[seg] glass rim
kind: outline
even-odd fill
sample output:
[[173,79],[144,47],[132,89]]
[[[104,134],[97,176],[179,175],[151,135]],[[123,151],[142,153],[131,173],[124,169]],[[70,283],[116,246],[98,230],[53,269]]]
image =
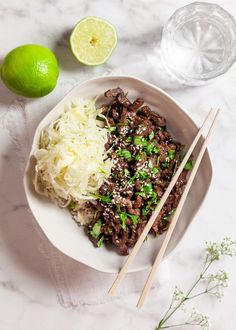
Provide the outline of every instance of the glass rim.
[[[164,66],[170,75],[179,81],[186,84],[191,85],[200,85],[227,72],[232,66],[236,62],[236,21],[234,17],[226,10],[219,5],[215,3],[203,2],[196,1],[181,7],[174,11],[164,26],[162,31],[161,48],[161,59]],[[170,24],[187,8],[200,9],[206,7],[213,7],[216,13],[216,10],[223,14],[223,19],[226,18],[230,21],[231,25],[230,27],[226,25],[232,36],[234,45],[235,47],[232,47],[233,50],[229,57],[228,65],[222,65],[218,67],[218,73],[216,70],[203,74],[199,78],[192,76],[187,75],[182,72],[177,70],[176,66],[170,65],[166,55],[168,52],[168,47],[164,36],[174,32],[170,30]],[[233,31],[230,29],[233,28]],[[198,11],[201,12],[201,10]]]

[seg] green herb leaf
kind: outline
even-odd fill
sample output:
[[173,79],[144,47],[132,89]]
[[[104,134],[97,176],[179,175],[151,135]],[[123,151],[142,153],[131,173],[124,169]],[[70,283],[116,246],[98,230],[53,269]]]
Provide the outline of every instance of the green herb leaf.
[[104,174],[108,174],[106,170],[105,170],[100,166],[98,170],[98,172]]
[[135,145],[139,145],[143,147],[147,146],[147,140],[144,138],[140,136],[134,136],[133,141],[133,142]]
[[147,172],[144,171],[144,170],[140,170],[136,172],[136,174],[137,178],[138,178],[142,180],[144,180],[148,178],[148,176]]
[[186,170],[192,170],[193,166],[194,166],[194,162],[192,158],[191,157],[185,165],[184,168]]
[[142,159],[142,155],[141,154],[137,154],[135,157],[135,161],[136,160],[138,161]]
[[155,146],[153,149],[153,153],[156,154],[158,154],[160,151],[159,147]]
[[152,140],[153,139],[155,135],[154,131],[152,131],[149,135],[149,139]]
[[163,168],[168,168],[169,164],[168,162],[163,162],[162,165]]
[[159,172],[158,168],[154,167],[153,169],[152,167],[152,171],[155,175],[156,174]]
[[152,190],[152,183],[147,183],[149,184],[145,184],[143,187],[144,192],[147,196]]
[[98,238],[101,232],[102,222],[102,221],[100,218],[94,225],[91,231],[90,232],[91,236],[95,238]]
[[140,192],[136,192],[135,194],[141,196],[142,197],[146,197],[145,193],[141,191]]
[[168,152],[168,156],[169,160],[173,160],[173,159],[175,156],[175,150],[171,149],[169,149]]
[[154,191],[153,190],[151,194],[152,200],[156,200],[157,196],[156,192]]
[[147,215],[149,212],[149,210],[145,207],[144,206],[141,210],[143,216]]
[[120,157],[122,157],[129,161],[133,160],[132,159],[132,156],[130,152],[131,151],[129,151],[125,149],[121,149],[117,151],[117,155]]
[[153,143],[149,143],[145,148],[145,150],[148,155],[152,155],[153,152],[155,147],[155,143],[151,142]]
[[160,156],[158,156],[157,160],[157,164],[156,166],[158,169],[160,161]]
[[94,194],[91,196],[95,197],[95,198],[100,200],[104,202],[105,203],[110,203],[112,199],[112,195],[113,194],[109,193],[106,195]]
[[131,138],[130,136],[126,138],[126,142],[129,143],[132,141],[132,136]]
[[74,201],[71,201],[68,206],[67,206],[69,210],[73,210],[76,206],[78,204]]
[[134,225],[137,224],[138,220],[138,216],[136,215],[131,215],[133,214],[126,213],[129,218],[131,218],[132,221]]
[[122,223],[122,227],[125,231],[126,228],[126,226],[127,214],[125,212],[120,212],[119,217],[120,215],[120,219]]
[[104,240],[104,236],[101,236],[101,237],[97,243],[97,247],[99,247],[100,248],[103,244]]
[[116,126],[112,126],[108,128],[108,132],[112,132],[116,131],[117,127]]

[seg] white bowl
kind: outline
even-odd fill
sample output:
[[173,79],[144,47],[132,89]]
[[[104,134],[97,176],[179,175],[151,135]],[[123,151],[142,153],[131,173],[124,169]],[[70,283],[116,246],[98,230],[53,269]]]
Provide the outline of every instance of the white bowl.
[[[127,76],[111,76],[96,78],[85,82],[74,87],[47,115],[39,124],[36,130],[30,155],[24,177],[24,183],[25,191],[29,205],[39,225],[49,240],[55,247],[66,255],[93,268],[104,272],[117,273],[124,261],[125,257],[119,256],[116,252],[109,250],[105,247],[99,248],[94,247],[84,232],[83,228],[78,226],[72,219],[70,213],[66,210],[61,209],[54,203],[36,193],[33,186],[34,169],[35,161],[33,155],[37,145],[40,131],[48,124],[60,115],[64,110],[65,104],[77,97],[90,98],[103,94],[107,89],[119,86],[125,91],[128,91],[129,98],[133,100],[138,97],[144,97],[145,103],[150,106],[153,111],[156,111],[167,119],[167,126],[174,138],[184,144],[187,148],[191,143],[198,130],[197,126],[194,123],[178,104],[167,93],[153,85],[139,79]],[[168,246],[165,257],[170,254],[180,241],[189,226],[202,203],[210,185],[212,174],[212,168],[208,152],[206,152],[203,159],[197,175],[171,240]],[[154,256],[157,252],[163,240],[163,235],[158,238],[153,238],[151,234],[149,238],[144,244],[129,272],[145,269],[150,267]]]

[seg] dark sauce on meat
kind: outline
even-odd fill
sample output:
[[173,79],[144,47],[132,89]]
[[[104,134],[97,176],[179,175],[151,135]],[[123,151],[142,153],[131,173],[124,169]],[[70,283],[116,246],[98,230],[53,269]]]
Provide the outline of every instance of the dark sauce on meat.
[[[112,243],[120,254],[127,255],[130,249],[134,246],[151,215],[181,162],[183,146],[172,138],[166,127],[166,120],[156,113],[151,111],[150,106],[144,105],[144,101],[141,97],[131,102],[121,88],[117,87],[106,91],[104,95],[110,101],[102,109],[102,114],[107,117],[109,136],[108,141],[105,147],[114,164],[110,175],[100,188],[96,203],[96,215],[94,219],[86,228],[86,232],[95,246],[99,246],[103,243]],[[152,227],[152,233],[157,236],[167,230],[172,216],[177,206],[186,183],[187,170],[184,170]],[[94,204],[89,202],[90,206],[94,208]]]

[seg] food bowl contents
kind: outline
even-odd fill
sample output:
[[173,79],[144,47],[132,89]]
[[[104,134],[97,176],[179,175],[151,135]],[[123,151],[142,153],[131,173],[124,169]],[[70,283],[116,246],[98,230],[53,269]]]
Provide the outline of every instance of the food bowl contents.
[[[133,101],[129,100],[126,93],[119,87],[106,91],[104,105],[97,110],[95,106],[95,101],[84,101],[78,100],[72,103],[59,118],[42,130],[39,141],[38,149],[35,153],[36,163],[35,187],[38,192],[57,201],[58,205],[67,208],[78,223],[84,225],[85,231],[95,246],[99,247],[106,243],[114,247],[119,254],[126,255],[135,244],[177,169],[183,157],[183,145],[174,140],[166,128],[166,120],[144,104],[144,100],[140,97]],[[152,233],[157,236],[167,230],[171,217],[175,211],[186,183],[187,170],[193,167],[190,159],[152,227]]]
[[107,61],[116,46],[117,42],[117,35],[114,26],[105,20],[97,17],[86,17],[77,24],[73,30],[70,37],[70,41],[71,49],[73,53],[77,60],[84,64],[89,65],[98,65],[102,64]]
[[1,78],[4,83],[12,92],[28,97],[41,97],[50,93],[55,88],[59,73],[59,69],[57,60],[53,52],[49,49],[40,45],[30,44],[17,47],[7,54],[3,61],[1,68]]
[[35,178],[34,183],[36,191],[56,201],[60,207],[64,207],[73,208],[76,200],[76,219],[79,223],[83,224],[90,220],[91,215],[88,209],[84,210],[83,205],[87,199],[96,199],[91,194],[97,192],[103,183],[105,178],[111,173],[112,161],[108,156],[105,149],[105,145],[108,141],[108,130],[99,126],[100,122],[96,119],[98,112],[95,107],[95,101],[84,101],[78,99],[69,104],[60,117],[42,130],[39,139],[38,148],[34,154],[37,162],[35,169]]

